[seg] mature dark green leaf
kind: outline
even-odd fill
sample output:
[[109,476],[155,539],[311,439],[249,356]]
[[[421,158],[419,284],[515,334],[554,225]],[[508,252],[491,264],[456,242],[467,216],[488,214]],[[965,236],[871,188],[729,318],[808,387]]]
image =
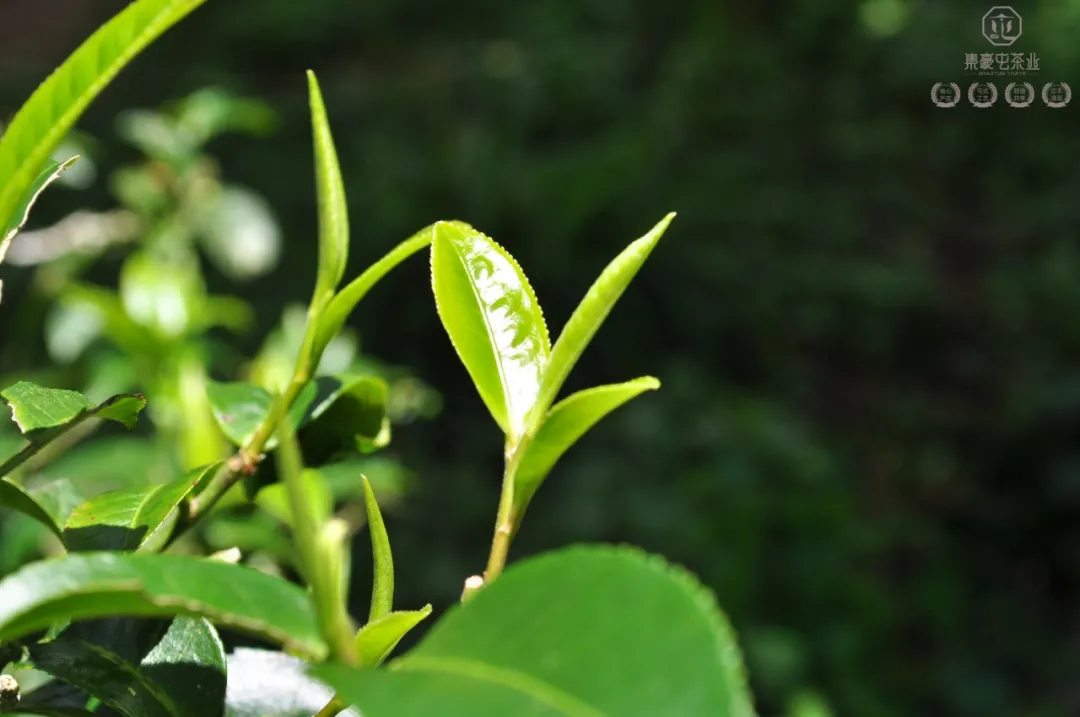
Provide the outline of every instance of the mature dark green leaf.
[[278,642],[299,653],[318,659],[327,653],[308,594],[295,585],[247,567],[181,556],[140,553],[82,553],[31,564],[0,581],[0,642],[19,638],[66,618],[74,621],[98,617],[198,615],[238,630]]
[[357,649],[360,654],[360,665],[367,667],[379,666],[386,659],[404,636],[418,624],[431,614],[432,610],[430,603],[419,610],[390,612],[369,622],[357,633],[356,640]]
[[312,301],[311,316],[317,316],[332,297],[344,274],[349,246],[349,228],[346,197],[337,155],[322,96],[315,74],[308,70],[309,98],[313,132],[313,139],[316,169],[317,200],[319,212],[319,258],[316,285]]
[[19,487],[0,477],[0,508],[5,508],[19,512],[33,519],[50,530],[59,537],[63,537],[60,529],[50,514],[36,501]]
[[56,147],[91,102],[129,61],[161,34],[201,4],[204,0],[139,0],[122,11],[91,36],[54,72],[38,88],[17,113],[0,140],[0,226],[8,226],[17,207]]
[[518,564],[439,621],[417,647],[382,670],[357,670],[334,664],[313,669],[313,674],[327,682],[368,717],[515,715],[535,717],[654,717],[658,715],[707,715],[719,717],[749,717],[754,714],[735,637],[712,597],[691,575],[633,549],[588,546],[567,549]]
[[138,550],[156,552],[166,545],[178,520],[180,505],[185,498],[211,477],[222,463],[218,462],[189,471],[185,476],[168,484],[110,491],[99,495],[80,505],[72,513],[64,526],[64,540],[71,551],[111,550],[124,551]]
[[536,402],[536,410],[530,418],[531,429],[538,428],[548,409],[554,401],[573,367],[631,281],[650,254],[674,217],[675,213],[670,213],[643,237],[635,241],[609,264],[590,288],[571,316],[552,349],[550,359],[544,373]]
[[551,351],[548,333],[538,301],[523,272],[509,253],[491,239],[467,225],[457,222],[439,222],[435,226],[431,255],[433,289],[438,313],[453,345],[495,421],[513,443],[523,435],[526,419],[539,393],[542,376]]
[[366,477],[361,476],[372,548],[374,572],[372,594],[368,621],[374,621],[389,615],[393,609],[394,581],[394,570],[393,559],[389,540],[384,521],[373,490]]
[[572,445],[603,417],[642,392],[659,388],[660,382],[652,377],[642,377],[625,383],[596,387],[577,392],[555,405],[545,419],[536,435],[528,445],[514,475],[514,514],[518,520],[541,483],[558,460]]
[[[228,672],[227,701],[225,717],[310,717],[324,707],[332,697],[332,691],[322,683],[307,675],[303,661],[280,652],[246,648],[239,648],[228,656]],[[340,713],[345,717],[360,717],[355,709]]]
[[177,617],[169,626],[160,640],[133,656],[111,650],[108,645],[86,640],[66,633],[52,641],[30,646],[31,657],[36,667],[84,690],[126,717],[212,717],[222,713],[226,691],[226,659],[223,645],[212,625],[203,618]]
[[324,350],[341,330],[349,316],[359,302],[388,272],[410,256],[428,246],[434,234],[434,224],[417,233],[397,246],[336,294],[319,317],[313,345],[313,362],[317,363]]
[[[216,421],[229,440],[236,446],[244,445],[268,417],[273,406],[273,397],[263,388],[242,382],[222,383],[210,381],[207,386],[207,395]],[[306,386],[290,409],[289,414],[294,423],[298,423],[316,397],[318,387],[312,382]],[[277,437],[272,437],[265,446],[265,451],[273,450],[277,444]]]

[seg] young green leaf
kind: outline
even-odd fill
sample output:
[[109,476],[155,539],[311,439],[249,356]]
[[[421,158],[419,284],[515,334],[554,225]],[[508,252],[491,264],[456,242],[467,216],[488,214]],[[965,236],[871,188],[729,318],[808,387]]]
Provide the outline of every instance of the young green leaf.
[[364,667],[374,667],[380,665],[391,653],[405,635],[432,613],[432,608],[430,603],[419,610],[391,612],[369,622],[357,633],[356,643],[360,656],[360,665]]
[[312,364],[317,364],[327,346],[340,331],[360,300],[391,270],[407,258],[428,246],[432,240],[435,224],[420,231],[394,248],[335,295],[318,318],[313,345]]
[[156,552],[164,548],[171,536],[179,516],[179,506],[186,497],[211,477],[221,464],[219,462],[194,469],[181,478],[168,484],[110,491],[101,494],[78,506],[69,517],[64,528],[63,538],[70,551],[88,551],[103,550]]
[[662,236],[676,214],[670,213],[643,237],[635,241],[608,265],[590,288],[573,313],[556,342],[542,379],[534,412],[530,419],[531,427],[535,430],[554,401],[571,370],[616,303]]
[[349,229],[346,198],[338,159],[323,99],[315,74],[310,69],[307,73],[316,170],[317,199],[319,216],[319,261],[316,285],[312,301],[313,316],[317,315],[333,295],[343,276],[346,265],[349,242]]
[[0,226],[8,227],[18,206],[48,161],[50,155],[90,103],[129,61],[166,30],[201,4],[204,0],[138,0],[117,15],[86,40],[58,69],[43,82],[18,112],[0,140]]
[[213,626],[203,618],[179,617],[172,621],[164,635],[143,654],[129,656],[113,650],[111,645],[103,645],[64,634],[55,640],[31,645],[30,654],[35,667],[82,689],[125,717],[202,717],[220,714],[226,695],[226,658],[222,642]]
[[17,486],[4,479],[0,478],[0,508],[7,508],[23,514],[33,519],[62,539],[62,532],[50,514],[33,498]]
[[523,435],[526,416],[532,408],[539,392],[541,379],[551,351],[547,328],[537,299],[523,272],[509,253],[489,238],[465,224],[457,222],[439,222],[435,226],[431,255],[432,279],[437,310],[452,343],[495,421],[513,443]]
[[369,616],[369,622],[377,620],[391,613],[393,609],[394,579],[394,569],[391,548],[384,521],[373,490],[366,476],[361,476],[373,555],[374,576]]
[[[16,207],[15,211],[7,220],[5,224],[0,225],[0,264],[2,264],[13,239],[25,224],[29,217],[29,213],[38,197],[50,183],[58,179],[63,170],[67,168],[76,161],[77,157],[73,157],[61,164],[51,160],[47,162],[45,167],[27,189],[22,199]],[[0,282],[0,291],[2,291],[2,282]]]
[[656,715],[714,715],[718,717],[750,717],[754,714],[737,645],[731,629],[711,595],[691,575],[633,549],[589,546],[568,549],[517,564],[462,605],[450,609],[418,646],[383,670],[354,670],[336,664],[314,668],[312,673],[332,686],[367,717],[470,717],[481,714],[520,714],[571,717],[652,717]]
[[204,616],[215,622],[249,634],[277,642],[298,653],[317,661],[328,654],[309,595],[298,586],[247,567],[188,557],[161,554],[108,552],[75,554],[30,564],[0,581],[0,642],[17,639],[60,621],[118,616],[169,617],[179,614]]
[[532,497],[556,462],[572,445],[603,417],[623,404],[645,391],[659,388],[660,382],[652,377],[643,377],[620,384],[607,385],[579,391],[555,405],[548,414],[536,435],[527,447],[515,473],[514,504],[515,525],[519,521]]

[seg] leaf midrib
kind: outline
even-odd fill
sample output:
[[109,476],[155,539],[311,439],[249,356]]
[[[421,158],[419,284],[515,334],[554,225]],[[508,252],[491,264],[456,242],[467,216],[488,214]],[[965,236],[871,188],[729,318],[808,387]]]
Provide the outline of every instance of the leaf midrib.
[[148,680],[139,668],[123,659],[118,655],[99,645],[79,639],[78,644],[95,653],[105,660],[119,667],[122,672],[129,675],[155,699],[165,710],[169,714],[180,717],[181,713],[176,704],[164,693],[160,692],[152,682]]
[[539,701],[568,717],[609,717],[604,712],[576,697],[548,683],[520,672],[479,661],[463,658],[430,657],[414,656],[393,664],[390,669],[403,672],[433,672],[472,679],[497,685],[517,692]]

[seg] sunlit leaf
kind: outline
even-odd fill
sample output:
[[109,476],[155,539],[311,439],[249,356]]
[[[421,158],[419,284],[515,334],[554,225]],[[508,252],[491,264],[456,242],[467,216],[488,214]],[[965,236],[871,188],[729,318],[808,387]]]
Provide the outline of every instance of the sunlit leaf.
[[[228,658],[228,671],[227,700],[225,717],[311,717],[324,707],[332,697],[332,691],[322,683],[307,675],[303,661],[280,652],[248,648],[237,648]],[[360,717],[354,709],[341,712],[342,717]]]
[[313,659],[322,659],[327,653],[310,598],[305,591],[295,585],[244,566],[175,555],[107,552],[71,554],[65,557],[30,564],[0,581],[0,642],[13,640],[61,621],[119,616],[170,617],[177,614],[198,615],[245,633],[271,640]]
[[531,418],[531,427],[537,428],[562,387],[571,370],[629,284],[650,254],[674,217],[675,213],[670,213],[643,237],[635,241],[608,265],[590,288],[573,313],[553,347],[550,359],[544,372],[535,411]]
[[315,74],[308,70],[309,97],[313,134],[316,174],[317,199],[319,212],[319,259],[315,291],[312,302],[318,313],[331,298],[344,274],[347,260],[349,240],[349,228],[346,198],[338,160],[323,99]]
[[[207,395],[215,418],[219,426],[231,442],[237,446],[245,445],[258,428],[267,418],[273,406],[273,398],[265,389],[249,384],[239,382],[223,383],[211,381],[207,385]],[[298,423],[316,397],[318,388],[312,381],[304,389],[288,413],[294,422]],[[273,450],[277,444],[277,437],[272,437],[265,446],[265,451]]]
[[431,605],[427,605],[420,610],[391,612],[369,622],[357,633],[356,642],[360,657],[360,664],[365,667],[378,666],[389,656],[403,637],[417,625],[432,613]]
[[369,621],[374,621],[384,617],[393,611],[394,581],[394,567],[390,543],[383,518],[374,492],[366,477],[361,476],[373,555],[373,582],[372,595],[369,613]]
[[457,222],[440,222],[435,225],[431,256],[433,286],[437,310],[450,339],[496,423],[514,441],[523,435],[526,417],[536,401],[542,376],[550,354],[549,338],[539,304],[524,274],[511,256],[499,245],[470,226]]
[[192,470],[183,477],[168,484],[110,491],[101,494],[78,506],[67,519],[64,529],[64,540],[71,551],[111,550],[124,551],[140,550],[154,552],[162,549],[167,543],[178,520],[180,505],[185,498],[213,475],[221,463],[215,463]]
[[[203,618],[178,617],[169,624],[163,635],[133,654],[116,651],[112,645],[89,641],[66,632],[55,640],[31,645],[29,654],[36,667],[80,688],[126,717],[205,717],[221,713],[226,693],[226,659],[223,645],[213,626]],[[133,622],[147,633],[157,625],[143,621]]]
[[652,377],[643,377],[620,384],[600,386],[577,392],[555,405],[544,420],[537,434],[528,445],[515,473],[514,504],[514,515],[519,519],[541,483],[561,456],[594,425],[606,415],[642,392],[659,388],[660,382]]
[[410,652],[380,670],[359,670],[335,664],[313,668],[312,673],[332,686],[367,717],[474,717],[478,715],[528,715],[532,717],[654,717],[658,715],[708,715],[718,717],[750,717],[754,714],[739,651],[730,627],[706,589],[687,573],[631,548],[573,547],[511,566],[499,579],[449,611]]
[[46,388],[30,382],[21,381],[0,392],[0,396],[5,399],[12,411],[12,416],[19,429],[28,439],[33,440],[47,431],[67,426],[77,420],[93,416],[118,422],[130,429],[134,428],[139,412],[146,406],[146,399],[140,394],[116,396],[94,407],[86,397],[75,391]]
[[204,0],[138,0],[119,13],[84,42],[60,67],[43,82],[18,112],[0,139],[0,226],[7,226],[27,191],[42,171],[51,154],[90,103],[129,61],[161,34],[201,4]]

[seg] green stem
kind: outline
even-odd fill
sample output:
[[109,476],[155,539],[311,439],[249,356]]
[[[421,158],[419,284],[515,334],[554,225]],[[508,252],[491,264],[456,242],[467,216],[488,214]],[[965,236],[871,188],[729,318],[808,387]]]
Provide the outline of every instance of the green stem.
[[529,437],[521,439],[517,444],[507,446],[505,466],[494,533],[488,561],[484,576],[484,585],[490,584],[504,569],[515,528],[516,517],[514,513],[514,483],[518,467],[529,443]]
[[334,717],[347,708],[347,704],[341,701],[337,694],[313,717]]
[[66,433],[73,430],[87,419],[94,415],[92,411],[86,411],[76,417],[56,431],[37,440],[33,440],[19,452],[0,465],[0,476],[7,476],[22,466]]

